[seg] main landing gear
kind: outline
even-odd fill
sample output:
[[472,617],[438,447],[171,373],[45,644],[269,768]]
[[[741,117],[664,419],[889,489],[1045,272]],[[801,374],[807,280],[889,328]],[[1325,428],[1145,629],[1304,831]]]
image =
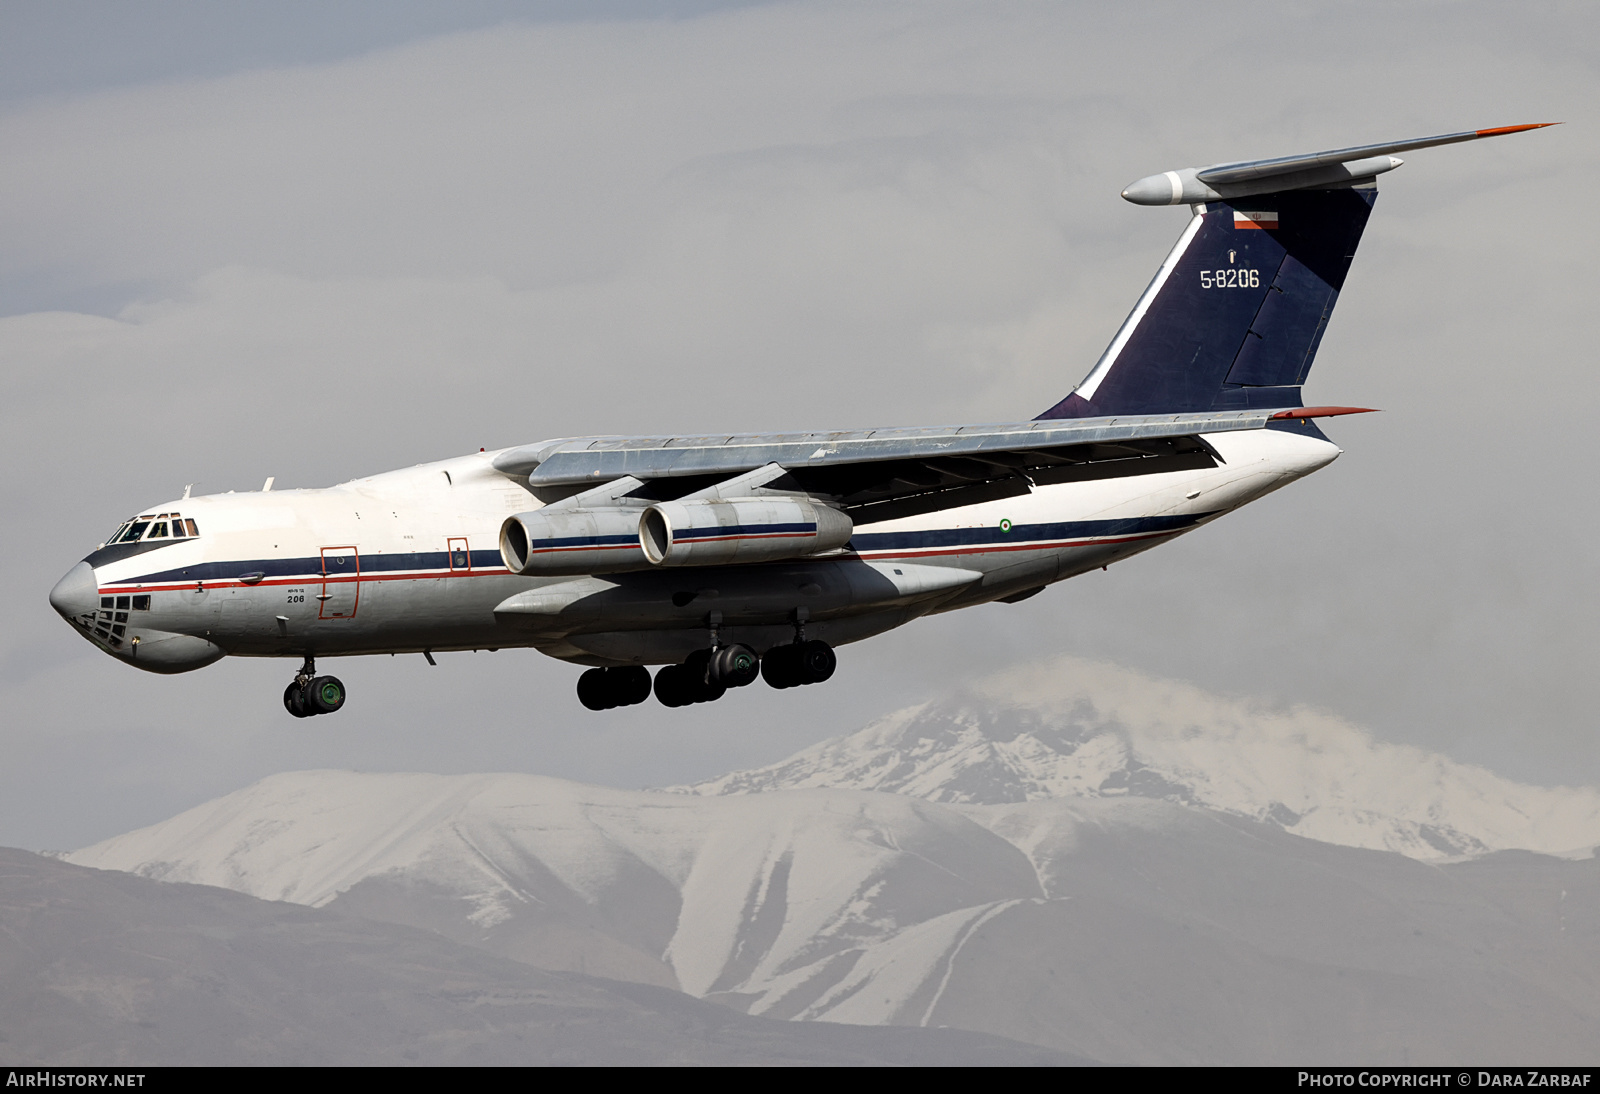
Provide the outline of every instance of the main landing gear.
[[778,647],[769,650],[762,664],[762,675],[769,685],[775,688],[786,688],[824,682],[833,675],[837,662],[833,649],[826,643],[819,640],[811,640]]
[[836,668],[837,660],[832,647],[820,640],[806,640],[805,625],[808,614],[805,609],[797,609],[794,618],[795,637],[793,643],[769,649],[762,663],[762,675],[769,685],[779,689],[824,682],[832,676]]
[[580,676],[577,687],[579,700],[588,710],[602,710],[644,702],[652,691],[664,706],[677,707],[718,700],[731,688],[747,686],[761,676],[774,688],[786,688],[824,682],[832,676],[838,663],[833,649],[825,641],[804,639],[804,616],[797,613],[794,642],[769,649],[764,658],[744,644],[720,645],[717,632],[720,619],[714,612],[711,621],[711,647],[693,652],[683,664],[665,666],[656,673],[652,687],[649,671],[641,666],[590,669]]
[[298,718],[332,713],[342,708],[346,699],[346,691],[341,681],[332,676],[316,676],[313,656],[307,655],[299,672],[284,692],[284,704],[289,713]]
[[651,695],[651,679],[649,671],[641,665],[615,668],[596,668],[588,670],[580,676],[577,687],[578,697],[583,706],[596,711],[637,704],[646,700]]
[[760,671],[760,660],[754,650],[740,643],[695,652],[683,664],[665,666],[656,675],[654,689],[657,698],[664,706],[675,707],[716,700],[722,697],[730,687],[742,687],[754,682]]

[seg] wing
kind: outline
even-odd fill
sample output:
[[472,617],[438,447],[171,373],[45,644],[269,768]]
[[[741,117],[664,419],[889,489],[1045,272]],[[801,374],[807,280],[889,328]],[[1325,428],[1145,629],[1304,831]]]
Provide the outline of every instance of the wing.
[[724,480],[776,464],[786,474],[763,479],[762,489],[797,492],[824,499],[862,524],[1027,493],[1032,486],[1215,466],[1220,457],[1201,435],[1262,428],[1271,420],[1360,412],[1361,408],[1320,407],[1037,421],[1010,424],[790,434],[754,434],[705,437],[609,437],[566,439],[505,450],[494,457],[494,467],[554,499],[627,478],[642,484],[628,493],[637,500],[669,500],[710,489]]

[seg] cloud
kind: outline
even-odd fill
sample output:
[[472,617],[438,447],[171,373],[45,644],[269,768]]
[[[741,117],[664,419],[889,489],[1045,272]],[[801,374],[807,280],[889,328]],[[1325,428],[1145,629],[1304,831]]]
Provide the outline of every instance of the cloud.
[[[36,692],[44,679],[133,708],[121,723],[163,757],[175,749],[155,712],[179,694],[256,741],[275,740],[280,666],[233,664],[177,681],[137,678],[80,643],[45,606],[48,585],[120,518],[199,479],[201,490],[319,484],[482,447],[581,433],[828,427],[1027,418],[1062,396],[1092,363],[1179,230],[1184,212],[1134,209],[1115,197],[1128,180],[1167,167],[1483,125],[1567,117],[1564,129],[1423,153],[1390,177],[1307,394],[1389,411],[1337,429],[1348,455],[1322,474],[1192,538],[1019,605],[945,616],[853,648],[826,696],[764,694],[716,705],[689,731],[653,709],[604,746],[576,742],[567,668],[473,670],[470,695],[434,676],[397,685],[377,661],[351,665],[352,707],[339,717],[351,766],[394,763],[386,734],[401,733],[412,765],[444,764],[439,723],[396,729],[382,687],[437,689],[438,717],[490,739],[475,761],[603,781],[678,782],[777,757],[962,675],[1065,648],[1279,702],[1310,700],[1401,739],[1534,780],[1600,779],[1588,661],[1598,638],[1592,516],[1572,486],[1595,478],[1595,457],[1581,427],[1596,393],[1588,365],[1593,206],[1571,199],[1594,168],[1595,18],[1585,10],[1502,14],[1494,5],[1340,6],[848,5],[780,4],[677,21],[511,26],[435,38],[343,61],[170,82],[12,106],[1,115],[0,289],[16,302],[0,326],[8,398],[0,416],[17,469],[4,486],[14,550],[0,564],[17,612],[0,652],[8,741],[67,740],[84,715]],[[203,793],[177,775],[148,785],[163,814],[300,747],[278,742],[262,753],[221,747]],[[475,729],[530,716],[560,745],[531,757],[518,736]],[[0,832],[36,830],[18,806]]]

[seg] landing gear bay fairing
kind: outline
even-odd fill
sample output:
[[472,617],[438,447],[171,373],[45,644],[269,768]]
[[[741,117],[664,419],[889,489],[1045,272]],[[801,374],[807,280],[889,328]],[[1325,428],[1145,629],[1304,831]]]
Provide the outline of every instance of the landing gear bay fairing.
[[68,572],[49,595],[55,610],[102,651],[152,673],[181,673],[230,655],[295,658],[302,663],[282,699],[295,717],[331,713],[345,705],[344,684],[317,671],[316,657],[528,647],[588,669],[577,678],[578,700],[593,711],[657,700],[674,707],[715,700],[760,678],[777,689],[821,683],[835,672],[836,648],[937,613],[998,601],[1010,604],[1196,529],[1331,462],[1340,452],[1313,421],[1360,408],[1303,406],[1302,388],[1376,198],[1375,176],[1401,165],[1395,153],[1540,127],[1518,126],[1157,174],[1131,184],[1121,196],[1139,205],[1190,205],[1192,218],[1101,359],[1073,392],[1030,422],[816,433],[558,439],[399,470],[325,488],[185,497],[146,508]]

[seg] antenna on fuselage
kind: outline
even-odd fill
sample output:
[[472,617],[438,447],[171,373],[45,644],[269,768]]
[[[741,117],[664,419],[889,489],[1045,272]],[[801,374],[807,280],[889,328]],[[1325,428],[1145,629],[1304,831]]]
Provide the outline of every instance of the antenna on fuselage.
[[261,491],[264,493],[272,490],[275,480],[275,476],[268,476]]
[[190,499],[192,487],[197,483],[190,483],[185,485],[182,497],[183,500]]

